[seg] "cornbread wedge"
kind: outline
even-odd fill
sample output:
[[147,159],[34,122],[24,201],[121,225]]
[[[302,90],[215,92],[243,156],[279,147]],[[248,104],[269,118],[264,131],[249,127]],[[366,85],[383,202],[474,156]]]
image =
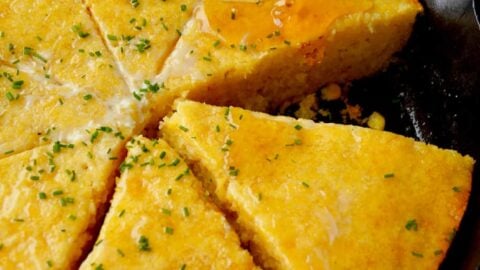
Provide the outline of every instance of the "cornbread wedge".
[[0,30],[2,34],[0,41],[0,61],[6,62],[26,72],[35,72],[61,84],[70,85],[74,88],[79,87],[91,92],[94,96],[109,98],[115,95],[119,96],[128,92],[126,85],[115,67],[115,62],[97,33],[84,5],[81,0],[51,1],[37,1],[33,0],[17,1],[5,1],[0,1],[0,9],[3,13],[0,17]]
[[471,177],[474,161],[451,150],[444,150],[394,134],[357,127],[329,124],[315,124],[311,121],[271,116],[230,107],[226,108],[186,101],[177,103],[176,111],[160,128],[164,138],[190,162],[196,166],[202,179],[223,206],[238,215],[237,221],[243,232],[242,238],[249,242],[255,255],[266,269],[437,269],[447,250],[464,212],[471,188]]
[[350,1],[332,1],[328,0],[314,1],[301,0],[293,1],[223,1],[207,0],[201,2],[195,11],[175,49],[169,57],[162,71],[155,81],[165,84],[165,90],[177,91],[179,95],[213,104],[231,104],[264,111],[274,108],[290,98],[314,92],[319,86],[332,82],[344,82],[371,75],[387,65],[392,55],[403,47],[410,35],[415,18],[422,8],[416,0],[396,0],[390,1],[372,0]]
[[184,25],[190,17],[196,0],[172,0],[164,1],[152,0],[130,1],[100,0],[87,0],[86,3],[99,27],[108,46],[113,53],[131,88],[137,90],[141,87],[145,80],[152,80],[160,71],[165,60],[175,45],[183,30]]
[[204,196],[200,183],[190,172],[188,167],[164,141],[151,141],[142,137],[131,139],[127,146],[129,152],[126,160],[121,167],[123,172],[116,189],[112,204],[94,249],[82,265],[81,269],[247,269],[254,269],[255,267],[249,254],[240,248],[238,237],[222,215]]
[[66,144],[58,142],[5,158],[0,161],[0,269],[74,269],[86,245],[91,239],[91,230],[104,210],[104,205],[114,182],[113,176],[119,162],[123,142],[111,134],[101,134],[94,144]]
[[57,141],[72,143],[83,141],[90,142],[99,128],[115,133],[119,137],[129,137],[138,124],[134,121],[138,120],[134,99],[129,95],[113,95],[109,98],[105,98],[94,93],[85,88],[75,88],[54,83],[41,76],[34,76],[0,64],[0,127],[0,158],[34,148],[38,146],[53,143]]

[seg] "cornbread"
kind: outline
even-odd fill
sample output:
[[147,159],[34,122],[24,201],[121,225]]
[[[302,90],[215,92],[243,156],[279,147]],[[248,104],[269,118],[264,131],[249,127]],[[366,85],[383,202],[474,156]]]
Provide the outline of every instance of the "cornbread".
[[332,82],[344,82],[371,75],[386,66],[394,53],[403,47],[410,35],[415,18],[422,8],[416,0],[397,0],[389,1],[373,0],[351,1],[261,1],[257,3],[250,1],[221,1],[207,0],[201,2],[194,11],[192,19],[188,22],[178,43],[166,62],[165,66],[155,81],[165,84],[165,89],[176,92],[184,97],[213,104],[228,104],[265,111],[275,108],[290,98],[312,93],[320,86]]
[[165,60],[175,45],[183,30],[184,25],[190,17],[196,0],[172,0],[164,1],[152,0],[130,1],[100,0],[87,0],[86,3],[101,31],[104,39],[117,60],[120,68],[132,89],[138,91],[145,80],[152,80],[161,70]]
[[[407,41],[416,17],[423,9],[416,0],[360,0],[354,1],[304,0],[266,1],[168,0],[78,0],[44,1],[0,1],[0,232],[0,269],[251,269],[257,268],[253,260],[266,269],[436,269],[442,261],[464,213],[470,192],[473,160],[450,150],[444,150],[383,131],[270,116],[233,107],[215,107],[211,105],[235,105],[267,112],[294,98],[305,97],[296,115],[312,117],[320,113],[313,94],[320,86],[322,99],[330,101],[341,99],[343,83],[370,75],[382,69]],[[135,137],[127,144],[128,156],[123,157],[126,141],[170,113],[161,126],[162,140]],[[374,112],[365,122],[374,129],[384,129],[384,117]],[[345,115],[361,118],[360,108],[346,106]],[[209,102],[178,101],[172,113],[172,106],[177,98]],[[115,192],[105,219],[107,200]],[[116,188],[113,181],[120,172]]]
[[121,157],[121,140],[108,133],[99,136],[93,144],[69,144],[57,142],[4,158],[0,162],[0,269],[74,269],[87,243],[92,240],[91,231],[104,210],[104,205],[115,181],[113,177]]
[[121,167],[122,175],[118,181],[113,201],[94,248],[80,269],[250,269],[255,268],[249,253],[240,248],[238,237],[220,212],[207,200],[200,183],[192,174],[181,158],[162,140],[151,141],[142,137],[136,137],[127,144],[128,155]]
[[138,132],[143,122],[137,103],[116,68],[113,58],[97,33],[84,5],[79,1],[0,1],[0,33],[0,125],[5,128],[0,129],[0,157],[28,150],[34,147],[58,141],[73,143],[89,140],[94,130],[103,126],[107,126],[127,136],[132,132]]
[[231,107],[215,107],[189,101],[177,103],[175,113],[162,124],[161,132],[164,138],[194,166],[209,189],[224,208],[236,213],[243,239],[251,246],[253,253],[266,269],[436,269],[442,260],[459,225],[469,197],[474,160],[450,150],[445,150],[390,133],[357,127],[331,124],[315,124],[310,121],[271,116]]
[[129,137],[137,125],[135,117],[136,110],[133,106],[134,102],[129,94],[122,97],[120,93],[107,99],[98,96],[86,88],[73,88],[69,86],[54,83],[41,76],[33,76],[10,67],[0,65],[0,127],[0,154],[0,158],[34,148],[38,146],[53,143],[57,141],[76,143],[83,141],[89,142],[97,129],[101,128],[111,130],[120,137]]
[[114,95],[121,95],[126,93],[127,89],[125,83],[116,69],[114,60],[98,34],[81,0],[46,1],[24,0],[20,1],[0,1],[0,9],[2,13],[0,17],[0,30],[2,34],[0,41],[0,61],[11,65],[23,71],[33,73],[35,70],[36,76],[46,77],[50,80],[76,88],[80,87],[91,92],[93,96],[101,98],[110,98]]

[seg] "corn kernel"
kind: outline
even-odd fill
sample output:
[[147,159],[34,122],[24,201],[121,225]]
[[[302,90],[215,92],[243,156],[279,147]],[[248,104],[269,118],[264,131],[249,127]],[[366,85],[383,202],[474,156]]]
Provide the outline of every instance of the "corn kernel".
[[373,112],[368,119],[367,125],[371,128],[377,130],[384,130],[386,121],[385,120],[385,119],[381,114],[377,112]]

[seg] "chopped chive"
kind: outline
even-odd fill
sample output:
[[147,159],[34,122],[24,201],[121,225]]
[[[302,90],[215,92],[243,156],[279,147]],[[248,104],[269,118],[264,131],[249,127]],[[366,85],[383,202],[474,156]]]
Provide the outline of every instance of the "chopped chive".
[[139,6],[140,4],[139,0],[131,0],[130,2],[133,7],[135,8]]
[[179,127],[182,131],[187,132],[189,131],[189,129],[181,125]]
[[166,155],[166,152],[164,151],[163,150],[160,154],[160,159],[164,159]]
[[71,176],[70,177],[70,181],[72,181],[72,182],[76,180],[76,174],[75,170],[66,170],[67,175]]
[[183,172],[182,174],[179,174],[175,179],[175,181],[177,181],[181,180],[184,176]]
[[121,217],[125,214],[126,210],[124,209],[122,210],[121,211],[118,216],[119,217]]
[[170,234],[168,235],[173,235],[174,231],[174,229],[172,228],[167,226],[167,227],[164,228],[165,233]]
[[16,98],[11,92],[7,92],[6,94],[6,98],[10,101],[12,101],[16,100],[18,96]]
[[168,165],[171,166],[177,166],[180,162],[180,160],[179,159],[175,159],[171,164]]
[[423,258],[423,254],[419,253],[415,251],[412,251],[411,254],[416,257],[421,258]]
[[187,5],[183,4],[180,6],[182,12],[185,12],[187,9]]
[[138,52],[143,53],[148,49],[151,48],[150,40],[143,38],[135,45],[135,46]]
[[395,176],[395,174],[393,173],[387,173],[389,174],[385,174],[384,177],[385,179],[394,178]]
[[52,192],[53,197],[54,196],[58,196],[63,194],[63,191],[61,190],[56,190]]
[[310,186],[308,183],[304,182],[302,182],[302,185],[307,188],[311,187]]
[[125,257],[125,255],[123,251],[119,249],[115,250],[118,252],[116,253],[120,255],[118,256]]
[[162,212],[165,216],[166,215],[170,216],[171,214],[171,210],[164,208],[162,208]]
[[14,81],[12,84],[12,88],[17,90],[20,89],[21,89],[22,85],[23,87],[24,81],[22,80],[18,80],[20,81]]
[[38,195],[39,199],[43,200],[47,199],[47,194],[45,192],[42,192],[38,193]]
[[83,31],[82,28],[81,24],[77,24],[72,27],[72,31],[77,34],[80,38],[87,38],[90,34],[88,33]]
[[188,208],[186,207],[183,208],[183,213],[185,217],[186,217],[190,216],[190,212]]
[[418,229],[418,225],[416,220],[414,219],[407,221],[407,224],[406,222],[405,228],[410,231],[417,231]]
[[133,90],[133,95],[135,98],[136,99],[139,101],[143,100],[142,99],[142,96],[137,93],[134,91]]
[[150,251],[151,249],[148,238],[142,235],[139,239],[138,242],[138,247],[140,251]]
[[73,204],[74,202],[74,198],[70,197],[64,197],[60,199],[61,205],[65,207],[66,206],[70,204]]
[[230,168],[229,175],[232,176],[238,176],[239,174],[239,169],[236,168],[232,166]]
[[118,39],[118,37],[114,35],[108,34],[107,33],[107,38],[111,41],[117,41]]
[[461,188],[456,186],[452,188],[453,191],[459,193],[457,192],[461,192]]

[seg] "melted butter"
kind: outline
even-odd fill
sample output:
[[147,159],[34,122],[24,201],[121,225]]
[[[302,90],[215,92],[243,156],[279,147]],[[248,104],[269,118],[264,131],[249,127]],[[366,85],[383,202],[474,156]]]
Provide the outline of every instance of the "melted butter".
[[228,44],[235,44],[254,45],[261,48],[273,47],[283,43],[300,44],[321,38],[327,31],[330,25],[338,18],[350,14],[366,11],[372,7],[372,0],[255,0],[204,0],[204,7],[211,29],[218,32]]

